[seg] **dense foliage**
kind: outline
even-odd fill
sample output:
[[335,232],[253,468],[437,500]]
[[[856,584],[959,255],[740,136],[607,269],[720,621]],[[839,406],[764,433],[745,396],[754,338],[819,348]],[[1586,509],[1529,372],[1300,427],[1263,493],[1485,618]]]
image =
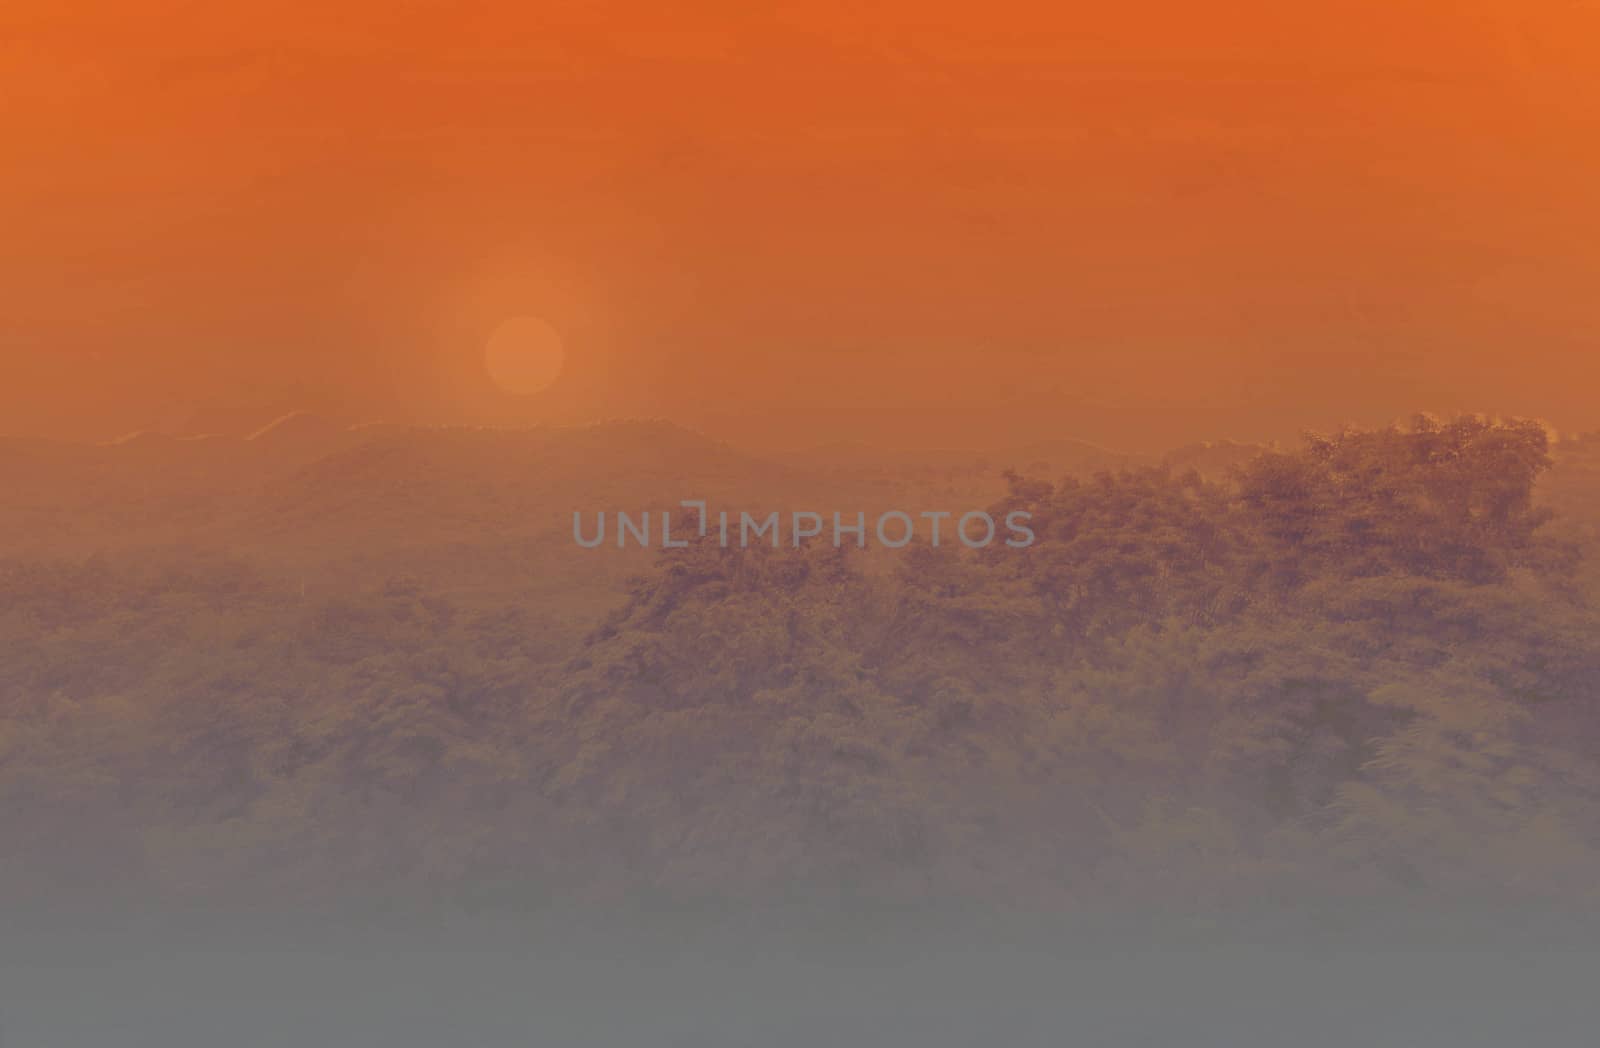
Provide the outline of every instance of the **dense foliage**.
[[1371,891],[1583,900],[1600,884],[1600,619],[1586,584],[1583,485],[1539,501],[1552,450],[1541,427],[1518,422],[1420,420],[1406,429],[1343,433],[1254,458],[1222,480],[1156,467],[1054,481],[1013,475],[1000,509],[1032,512],[1040,544],[1025,550],[920,547],[877,557],[834,548],[725,550],[709,543],[665,552],[580,643],[550,635],[510,587],[458,594],[400,575],[315,596],[246,557],[171,553],[0,561],[0,788],[5,880],[16,892],[107,885],[107,870],[129,894],[533,900],[636,895],[946,897],[1073,904],[1163,898],[1184,904]]

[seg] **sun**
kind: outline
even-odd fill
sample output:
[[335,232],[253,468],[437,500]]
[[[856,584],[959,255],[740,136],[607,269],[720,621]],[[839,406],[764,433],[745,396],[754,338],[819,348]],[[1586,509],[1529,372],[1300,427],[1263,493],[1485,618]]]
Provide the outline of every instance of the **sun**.
[[506,392],[516,395],[532,395],[543,391],[555,383],[563,370],[566,354],[561,336],[550,324],[536,317],[521,316],[505,320],[491,335],[484,349],[485,369],[492,380]]

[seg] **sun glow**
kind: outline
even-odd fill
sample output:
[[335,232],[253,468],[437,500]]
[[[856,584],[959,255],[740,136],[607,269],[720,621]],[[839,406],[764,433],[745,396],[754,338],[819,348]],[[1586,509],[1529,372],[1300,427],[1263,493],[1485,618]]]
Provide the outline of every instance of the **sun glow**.
[[516,395],[531,395],[544,391],[556,382],[562,372],[566,356],[562,337],[550,324],[536,317],[523,316],[506,320],[491,335],[484,349],[485,369],[492,380],[506,392]]

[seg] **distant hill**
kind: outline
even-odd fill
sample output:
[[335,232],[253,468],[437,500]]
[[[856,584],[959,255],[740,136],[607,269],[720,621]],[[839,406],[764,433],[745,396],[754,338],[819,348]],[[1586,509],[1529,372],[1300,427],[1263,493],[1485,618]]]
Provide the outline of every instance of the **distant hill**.
[[[895,449],[860,443],[837,443],[762,457],[665,421],[614,421],[579,427],[512,429],[361,424],[295,411],[245,437],[175,437],[147,432],[99,445],[11,438],[0,440],[0,549],[10,555],[68,555],[162,547],[218,551],[252,558],[314,581],[413,573],[454,589],[513,585],[611,586],[619,576],[649,562],[644,552],[589,559],[571,557],[571,512],[672,509],[686,498],[731,510],[964,509],[988,504],[1005,493],[1005,470],[1048,481],[1158,465],[1222,481],[1266,447],[1226,441],[1190,444],[1160,456],[1126,454],[1070,438],[995,449]],[[1570,517],[1568,528],[1594,528],[1600,437],[1564,441],[1555,447],[1556,467],[1541,485],[1541,497]]]
[[635,550],[601,559],[572,557],[571,512],[677,509],[683,499],[701,499],[736,510],[855,504],[861,492],[813,472],[757,458],[687,429],[662,421],[618,421],[583,427],[510,430],[470,427],[350,426],[317,416],[293,413],[246,438],[176,438],[148,433],[100,446],[11,439],[0,443],[0,547],[10,554],[74,556],[160,547],[224,551],[329,585],[405,573],[450,589],[515,586],[608,587],[621,575],[649,564],[651,554]]
[[1154,461],[1145,457],[1116,452],[1082,441],[1063,439],[988,450],[952,448],[914,449],[888,448],[862,442],[835,442],[774,456],[780,461],[812,470],[846,474],[913,474],[950,477],[977,474],[997,475],[1007,469],[1051,479],[1067,475],[1088,475],[1102,471],[1114,471]]
[[1162,463],[1175,471],[1194,470],[1207,479],[1215,481],[1225,480],[1233,470],[1247,463],[1270,449],[1268,445],[1228,441],[1205,441],[1186,445],[1168,452],[1162,459]]

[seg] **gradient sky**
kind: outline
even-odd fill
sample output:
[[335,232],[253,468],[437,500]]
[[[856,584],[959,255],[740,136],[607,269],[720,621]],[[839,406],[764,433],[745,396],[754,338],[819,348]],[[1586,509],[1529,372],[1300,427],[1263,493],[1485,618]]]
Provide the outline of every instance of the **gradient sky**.
[[[1385,0],[1057,5],[836,2],[699,4],[398,2],[340,4],[10,1],[0,11],[0,412],[0,432],[104,439],[132,429],[241,432],[292,406],[398,421],[507,423],[660,415],[757,447],[862,439],[910,445],[988,445],[1064,435],[1142,451],[1199,438],[1270,438],[1427,409],[1536,414],[1564,429],[1600,429],[1600,3],[1593,0]],[[540,315],[566,336],[569,366],[553,389],[529,399],[504,395],[484,376],[481,347],[502,319]]]

